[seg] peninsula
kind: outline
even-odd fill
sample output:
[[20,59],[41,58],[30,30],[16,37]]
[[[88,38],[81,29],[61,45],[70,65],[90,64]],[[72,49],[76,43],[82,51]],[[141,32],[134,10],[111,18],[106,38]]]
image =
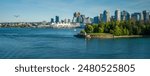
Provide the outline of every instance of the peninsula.
[[75,35],[76,37],[89,38],[126,38],[141,37],[149,37],[150,33],[150,22],[137,21],[131,20],[127,20],[129,21],[114,21],[103,23],[105,22],[101,22],[98,24],[87,24],[84,29],[85,30],[81,30],[79,34]]

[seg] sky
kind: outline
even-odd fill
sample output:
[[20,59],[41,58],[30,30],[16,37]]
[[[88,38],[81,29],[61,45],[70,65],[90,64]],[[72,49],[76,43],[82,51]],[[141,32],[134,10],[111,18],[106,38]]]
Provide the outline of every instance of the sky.
[[[60,16],[61,19],[69,18],[72,19],[73,15],[74,12],[78,11],[82,14],[86,15],[86,17],[92,17],[97,16],[105,10],[110,10],[111,15],[114,15],[114,12],[116,9],[125,10],[131,13],[134,12],[141,12],[144,10],[150,10],[150,0],[0,0],[0,22],[31,22],[46,21],[50,21],[51,18],[55,18],[56,15]],[[17,16],[19,17],[16,17]]]

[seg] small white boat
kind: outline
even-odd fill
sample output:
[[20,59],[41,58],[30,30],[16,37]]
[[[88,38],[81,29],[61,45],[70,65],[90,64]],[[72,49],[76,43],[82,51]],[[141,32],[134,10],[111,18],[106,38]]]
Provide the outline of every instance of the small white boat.
[[74,29],[74,31],[77,31],[77,29]]

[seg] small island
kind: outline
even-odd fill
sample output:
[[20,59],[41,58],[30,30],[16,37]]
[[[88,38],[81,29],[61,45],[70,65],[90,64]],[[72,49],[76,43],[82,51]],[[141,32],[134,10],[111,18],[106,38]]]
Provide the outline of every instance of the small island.
[[143,37],[150,37],[150,23],[148,20],[147,22],[141,21],[129,20],[127,21],[114,21],[103,23],[105,22],[101,22],[98,24],[86,24],[85,28],[83,29],[85,30],[81,30],[80,33],[79,33],[76,35],[74,36],[81,38],[128,38]]

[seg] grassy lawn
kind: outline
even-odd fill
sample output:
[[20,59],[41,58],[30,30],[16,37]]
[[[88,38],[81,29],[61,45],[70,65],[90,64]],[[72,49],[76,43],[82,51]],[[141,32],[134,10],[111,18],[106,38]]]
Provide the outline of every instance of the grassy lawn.
[[89,35],[93,38],[113,38],[114,37],[113,34],[107,33],[88,33],[88,35]]
[[103,36],[113,35],[114,34],[106,33],[89,33],[87,34],[92,35]]

